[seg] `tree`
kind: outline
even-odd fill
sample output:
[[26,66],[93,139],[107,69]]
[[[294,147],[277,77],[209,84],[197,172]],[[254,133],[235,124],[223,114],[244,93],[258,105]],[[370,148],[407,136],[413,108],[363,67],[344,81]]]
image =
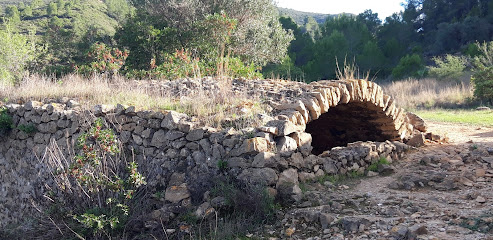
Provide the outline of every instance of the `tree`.
[[26,6],[22,12],[22,16],[25,17],[30,17],[34,16],[32,14],[32,8],[30,6]]
[[128,17],[132,14],[133,8],[127,1],[128,0],[106,0],[105,2],[108,8],[108,14],[120,22],[124,21]]
[[480,51],[481,55],[475,57],[473,63],[474,73],[471,79],[474,85],[474,95],[478,98],[489,102],[489,104],[493,104],[493,41],[489,41],[491,42],[476,43],[476,45]]
[[48,4],[47,13],[49,16],[53,16],[58,14],[58,8],[56,3],[52,2]]
[[422,58],[417,54],[413,54],[411,55],[407,55],[402,58],[400,60],[398,65],[394,68],[392,72],[392,76],[396,79],[401,79],[405,77],[423,78],[421,77],[423,77],[425,73],[424,64]]
[[36,9],[40,7],[43,3],[42,0],[34,0],[30,3],[32,4],[30,5],[32,9]]
[[20,13],[17,7],[13,5],[8,5],[5,10],[5,14],[8,20],[14,23],[20,22]]
[[9,23],[5,23],[3,29],[0,29],[0,78],[2,84],[12,84],[21,79],[27,66],[27,64],[35,58],[35,47],[33,43],[29,41],[28,37],[15,32],[14,32],[12,27]]
[[[209,16],[213,15],[222,11],[231,19],[236,19],[238,23],[236,29],[231,35],[231,42],[228,47],[232,55],[240,57],[243,61],[248,62],[252,61],[260,65],[264,65],[268,62],[274,62],[279,61],[284,58],[290,41],[292,40],[292,35],[284,30],[278,20],[278,14],[276,9],[270,0],[253,0],[249,1],[237,0],[207,0],[203,1],[195,0],[149,0],[145,5],[145,9],[152,15],[160,17],[169,27],[175,29],[178,34],[177,38],[182,46],[181,47],[209,51],[205,49],[200,49],[201,43],[215,41],[206,35],[199,35],[203,30],[201,23]],[[134,5],[138,6],[144,4],[142,0],[135,0]]]
[[367,27],[367,28],[375,37],[378,28],[382,23],[378,16],[378,13],[373,13],[371,9],[368,9],[361,13],[357,16],[357,20],[364,23]]

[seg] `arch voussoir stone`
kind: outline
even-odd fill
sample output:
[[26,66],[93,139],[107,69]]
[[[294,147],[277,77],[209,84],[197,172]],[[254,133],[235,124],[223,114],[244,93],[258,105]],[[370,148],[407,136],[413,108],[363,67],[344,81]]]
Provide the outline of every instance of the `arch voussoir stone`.
[[[277,118],[286,120],[297,126],[298,131],[290,135],[302,135],[311,134],[314,146],[319,141],[332,141],[336,144],[346,144],[352,141],[370,141],[401,140],[409,139],[415,130],[411,124],[404,109],[397,107],[394,101],[390,96],[385,94],[381,86],[373,82],[362,80],[351,79],[334,81],[325,80],[312,83],[308,85],[313,88],[290,103],[275,107],[280,111]],[[326,144],[324,145],[332,147],[337,145]]]

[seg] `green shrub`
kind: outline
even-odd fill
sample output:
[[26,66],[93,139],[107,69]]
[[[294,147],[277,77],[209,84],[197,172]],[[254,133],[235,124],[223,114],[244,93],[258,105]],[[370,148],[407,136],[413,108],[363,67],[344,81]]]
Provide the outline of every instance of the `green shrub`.
[[228,162],[224,160],[220,159],[222,160],[220,160],[217,162],[217,166],[220,171],[224,171],[226,170],[228,166]]
[[17,128],[18,129],[23,132],[27,133],[28,134],[37,132],[37,127],[32,124],[20,124],[22,125],[18,125]]
[[474,85],[474,95],[478,98],[486,101],[490,103],[488,104],[493,104],[493,41],[486,43],[476,43],[481,53],[481,55],[475,57],[473,61],[473,74],[471,80]]
[[201,77],[201,70],[199,66],[199,59],[192,56],[192,52],[187,49],[183,49],[179,50],[176,50],[174,54],[164,54],[164,61],[161,65],[157,66],[155,64],[155,59],[151,60],[151,71],[154,78],[164,78],[172,80],[189,77]]
[[397,79],[401,79],[405,77],[423,78],[426,74],[426,69],[422,58],[417,54],[413,54],[411,55],[407,55],[400,59],[399,63],[398,64],[392,71],[392,76]]
[[28,63],[36,57],[35,46],[30,41],[28,37],[19,33],[15,32],[13,26],[6,22],[0,29],[0,84],[13,84],[21,79],[25,72]]
[[444,58],[438,57],[434,57],[433,60],[437,67],[429,67],[429,72],[430,76],[435,77],[440,80],[445,80],[460,81],[460,77],[464,74],[464,71],[468,62],[466,58],[461,56],[455,56],[448,54]]
[[9,115],[8,110],[6,107],[0,107],[0,136],[2,136],[4,135],[13,128],[13,121],[12,116]]
[[238,57],[231,57],[226,59],[228,63],[226,68],[225,69],[225,73],[226,71],[228,77],[236,78],[241,77],[248,79],[252,79],[263,78],[262,74],[259,70],[261,69],[253,63],[247,64],[243,63]]
[[206,239],[237,239],[243,237],[248,233],[257,230],[265,224],[269,224],[276,220],[275,211],[281,207],[268,193],[266,187],[260,184],[245,184],[233,178],[223,176],[214,180],[214,185],[210,193],[211,198],[220,197],[224,197],[224,205],[216,210],[219,215],[219,222],[213,221],[201,225],[203,233],[208,236]]
[[111,48],[107,46],[103,43],[94,43],[90,48],[87,54],[89,59],[88,64],[81,66],[81,69],[76,68],[76,70],[86,74],[89,73],[112,74],[113,75],[117,74],[118,72],[125,63],[125,61],[129,54],[127,50],[122,51],[117,48]]
[[54,203],[57,208],[56,214],[52,214],[51,220],[64,222],[69,229],[66,234],[74,234],[80,238],[98,239],[105,238],[112,239],[121,237],[122,231],[133,210],[130,206],[137,190],[146,183],[144,178],[137,170],[137,164],[133,161],[127,163],[120,153],[120,144],[112,129],[106,128],[103,120],[98,118],[87,132],[82,133],[77,139],[77,146],[78,152],[72,161],[60,160],[58,155],[48,156],[48,164],[58,186],[57,192],[62,195],[53,195]]
[[377,172],[378,170],[378,165],[388,165],[389,163],[387,159],[383,157],[381,157],[378,162],[372,163],[372,164],[368,166],[367,170],[370,171]]

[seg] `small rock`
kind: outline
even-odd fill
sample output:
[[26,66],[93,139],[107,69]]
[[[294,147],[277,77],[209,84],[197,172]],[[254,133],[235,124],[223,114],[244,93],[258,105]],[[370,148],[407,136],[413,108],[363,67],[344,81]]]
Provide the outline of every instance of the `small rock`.
[[486,174],[486,170],[484,169],[476,169],[475,171],[476,177],[484,177]]
[[425,137],[423,133],[419,133],[415,135],[407,142],[407,146],[408,145],[415,147],[420,147],[425,145]]
[[394,167],[393,169],[390,165],[386,164],[378,164],[378,171],[380,175],[389,175],[393,173],[394,173]]
[[480,107],[477,107],[476,110],[479,111],[488,111],[492,110],[488,107],[484,106]]
[[165,200],[170,202],[173,203],[177,203],[181,201],[190,197],[190,193],[185,183],[182,184],[177,186],[178,185],[174,185],[170,186],[166,189],[165,196]]
[[483,197],[482,196],[478,196],[476,199],[476,202],[481,203],[485,203],[486,201],[487,200]]
[[427,226],[421,225],[416,224],[416,225],[411,226],[409,229],[409,232],[410,230],[411,234],[416,235],[423,235],[428,234],[428,231],[426,227]]

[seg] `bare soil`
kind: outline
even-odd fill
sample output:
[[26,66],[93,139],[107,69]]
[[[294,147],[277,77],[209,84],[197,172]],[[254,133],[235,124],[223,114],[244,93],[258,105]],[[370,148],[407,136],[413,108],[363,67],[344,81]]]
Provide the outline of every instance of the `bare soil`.
[[[428,122],[430,132],[448,137],[448,143],[429,142],[423,147],[411,150],[404,158],[391,164],[394,173],[384,176],[366,177],[334,184],[327,182],[323,184],[313,183],[306,187],[305,200],[297,208],[288,211],[278,226],[272,226],[272,230],[265,232],[270,236],[283,239],[458,239],[493,239],[493,128],[441,123]],[[311,216],[313,211],[324,215],[318,219]],[[332,222],[324,227],[322,218],[328,219]]]

